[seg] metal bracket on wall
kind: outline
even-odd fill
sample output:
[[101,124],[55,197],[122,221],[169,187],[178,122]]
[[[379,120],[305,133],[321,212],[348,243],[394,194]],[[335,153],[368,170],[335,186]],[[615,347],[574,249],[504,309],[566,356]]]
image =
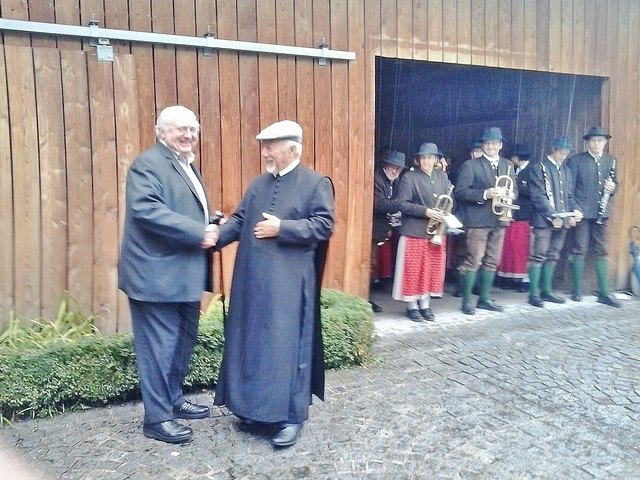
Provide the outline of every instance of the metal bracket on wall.
[[92,35],[89,39],[89,45],[96,48],[96,56],[99,61],[108,61],[113,62],[114,60],[113,48],[110,44],[110,40],[107,38],[101,38],[99,35],[99,23],[92,15],[92,19],[89,23],[89,29]]
[[203,54],[208,57],[214,49],[221,50],[318,58],[318,65],[325,65],[327,59],[352,61],[356,59],[355,52],[346,51],[330,50],[323,40],[322,44],[317,48],[292,46],[240,41],[216,39],[210,31],[203,37],[198,37],[179,35],[100,28],[95,20],[91,20],[89,27],[19,20],[5,19],[0,18],[0,30],[4,30],[53,35],[81,37],[90,39],[90,44],[95,41],[96,50],[99,60],[113,61],[113,52],[109,41],[116,40],[178,46],[189,46],[203,49]]

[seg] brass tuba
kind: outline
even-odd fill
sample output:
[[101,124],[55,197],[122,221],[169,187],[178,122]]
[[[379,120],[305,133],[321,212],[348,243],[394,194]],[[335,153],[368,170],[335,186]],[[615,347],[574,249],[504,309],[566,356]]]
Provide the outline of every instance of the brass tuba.
[[513,180],[509,175],[511,167],[509,167],[506,175],[501,175],[496,177],[495,186],[494,188],[499,188],[503,190],[505,194],[492,198],[492,212],[496,215],[500,217],[499,220],[505,222],[510,222],[512,219],[512,211],[521,209],[518,205],[513,204],[513,192],[514,184]]
[[[426,234],[432,236],[430,242],[438,246],[442,245],[444,235],[446,227],[446,222],[443,220],[436,220],[432,218],[429,218],[426,229]],[[453,199],[451,195],[454,187],[453,185],[449,185],[448,192],[439,196],[436,200],[435,206],[433,208],[441,213],[445,216],[451,213],[453,206]]]

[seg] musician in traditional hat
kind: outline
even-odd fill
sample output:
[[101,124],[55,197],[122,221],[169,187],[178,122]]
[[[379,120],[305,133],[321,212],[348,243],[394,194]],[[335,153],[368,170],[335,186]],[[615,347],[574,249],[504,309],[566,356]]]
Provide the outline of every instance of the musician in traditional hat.
[[[483,154],[481,158],[465,162],[460,171],[454,193],[466,228],[467,255],[460,270],[463,280],[463,291],[462,312],[468,315],[476,314],[471,302],[471,293],[477,277],[479,275],[480,293],[476,308],[502,312],[503,308],[490,298],[490,292],[502,251],[505,231],[508,222],[493,211],[497,202],[508,204],[517,198],[514,169],[512,163],[499,155],[503,145],[503,136],[499,127],[491,127],[485,130],[481,138]],[[509,179],[510,189],[496,185],[498,177]],[[503,214],[506,207],[500,207]]]
[[565,240],[568,229],[574,227],[582,218],[582,214],[575,206],[571,176],[565,161],[573,147],[570,141],[565,137],[556,137],[551,144],[551,152],[539,162],[529,167],[530,170],[528,188],[533,208],[531,219],[533,230],[533,242],[528,269],[530,281],[528,303],[536,307],[544,307],[544,301],[555,303],[564,303],[565,299],[553,292],[553,278]]
[[[374,209],[372,245],[370,268],[372,284],[382,287],[392,276],[393,248],[391,239],[392,233],[400,224],[400,211],[399,204],[396,199],[397,195],[397,181],[405,166],[405,154],[399,151],[391,150],[386,157],[381,159],[381,167],[377,169],[374,175]],[[371,307],[375,313],[382,312],[382,308],[370,299]]]
[[500,263],[497,270],[499,285],[503,288],[513,288],[523,293],[528,291],[529,281],[527,270],[527,263],[529,255],[531,236],[531,228],[530,223],[532,212],[532,206],[529,194],[528,182],[531,169],[529,161],[531,154],[527,146],[522,144],[516,144],[509,160],[514,164],[515,180],[518,192],[518,199],[514,203],[518,205],[519,209],[513,211],[513,220],[506,229],[504,243]]
[[405,173],[400,179],[397,198],[402,214],[395,275],[392,295],[394,299],[407,302],[406,316],[413,321],[433,321],[435,317],[430,307],[431,296],[437,297],[442,296],[444,284],[446,253],[446,245],[445,234],[439,239],[433,239],[435,235],[427,232],[429,221],[444,222],[443,212],[436,208],[438,196],[447,194],[449,187],[448,175],[442,170],[433,168],[443,155],[435,143],[423,143],[415,156],[420,167]]
[[574,232],[574,243],[571,262],[573,282],[571,300],[579,302],[582,298],[582,284],[586,255],[591,241],[593,245],[593,253],[595,257],[595,269],[599,289],[597,301],[606,305],[619,308],[622,304],[610,292],[608,276],[607,245],[607,236],[609,219],[612,212],[612,200],[618,188],[617,159],[603,150],[612,136],[600,126],[591,128],[582,138],[586,143],[586,151],[568,158],[566,162],[571,174],[576,208],[583,213],[584,219],[576,225]]

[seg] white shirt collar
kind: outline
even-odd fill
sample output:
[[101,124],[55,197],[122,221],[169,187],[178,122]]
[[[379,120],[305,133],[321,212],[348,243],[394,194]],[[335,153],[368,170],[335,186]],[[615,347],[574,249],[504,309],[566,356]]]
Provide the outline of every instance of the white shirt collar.
[[173,154],[177,160],[187,165],[191,165],[194,161],[195,159],[195,155],[193,152],[189,152],[189,153],[185,155],[181,154],[170,147],[168,146],[164,140],[159,140],[160,144],[161,143],[169,149]]
[[281,176],[283,176],[290,172],[299,164],[300,164],[300,160],[298,159],[292,162],[292,163],[276,174],[274,174],[274,178],[275,177],[279,174]]
[[549,155],[547,155],[547,159],[557,167],[559,168],[561,166],[553,159],[554,158]]

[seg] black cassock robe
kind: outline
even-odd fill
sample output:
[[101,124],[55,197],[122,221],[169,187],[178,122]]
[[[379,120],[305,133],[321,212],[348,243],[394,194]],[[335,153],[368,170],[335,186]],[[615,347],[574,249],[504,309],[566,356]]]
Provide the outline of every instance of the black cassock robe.
[[[334,225],[333,188],[330,180],[299,164],[282,177],[264,173],[252,182],[237,209],[226,224],[222,225],[217,248],[239,239],[231,290],[229,313],[225,325],[225,343],[214,403],[226,406],[236,415],[256,421],[300,423],[307,419],[312,393],[322,399],[324,394],[324,368],[319,313],[320,280],[326,247]],[[281,219],[280,232],[277,238],[257,239],[253,232],[255,224],[264,219],[262,212],[270,213]]]

